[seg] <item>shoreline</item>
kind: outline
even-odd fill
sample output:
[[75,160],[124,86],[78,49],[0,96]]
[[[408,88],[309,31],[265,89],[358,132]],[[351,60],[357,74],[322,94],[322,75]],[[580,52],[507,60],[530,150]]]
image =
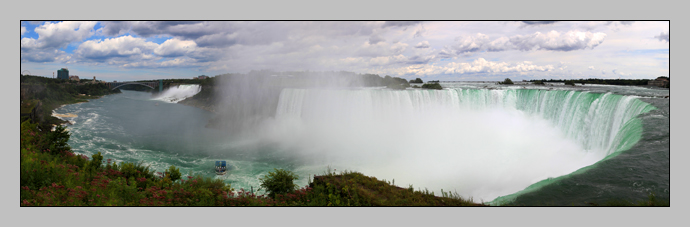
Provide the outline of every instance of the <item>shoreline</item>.
[[[99,99],[101,98],[112,94],[105,94],[107,95],[97,96],[90,96],[84,101],[80,101],[72,103],[68,103],[60,104],[59,106],[52,109],[50,117],[52,117],[58,120],[60,125],[65,126],[69,125],[73,125],[74,123],[75,122],[63,119],[64,118],[72,118],[77,117],[79,116],[73,113],[61,114],[59,114],[55,113],[55,109],[56,110],[63,107],[67,105],[71,105],[75,104],[91,102],[89,101]],[[52,124],[51,123],[52,127],[51,132],[58,124]]]

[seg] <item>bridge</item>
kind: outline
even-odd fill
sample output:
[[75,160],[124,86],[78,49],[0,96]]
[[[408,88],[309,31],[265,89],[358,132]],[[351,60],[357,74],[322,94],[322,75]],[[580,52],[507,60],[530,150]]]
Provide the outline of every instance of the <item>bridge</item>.
[[106,82],[106,83],[111,90],[114,90],[122,86],[129,85],[129,84],[140,85],[148,87],[154,90],[157,86],[159,88],[159,92],[162,92],[162,88],[163,88],[162,84],[162,80],[157,81],[159,82],[146,82],[134,81],[114,82]]

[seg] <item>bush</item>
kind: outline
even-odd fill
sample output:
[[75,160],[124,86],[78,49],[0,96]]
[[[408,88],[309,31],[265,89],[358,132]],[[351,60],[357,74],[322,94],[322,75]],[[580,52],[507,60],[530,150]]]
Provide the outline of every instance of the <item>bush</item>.
[[424,84],[423,83],[422,88],[429,89],[434,89],[439,90],[443,89],[441,85],[437,83],[426,83],[428,84]]
[[418,78],[414,79],[416,80],[410,80],[409,84],[410,83],[423,83],[422,79]]
[[499,84],[514,84],[511,79],[507,78],[502,82],[499,82]]
[[565,85],[568,85],[575,86],[575,83],[572,81],[565,81]]
[[534,81],[533,84],[538,85],[544,85],[544,82],[540,80],[538,81]]
[[175,181],[179,179],[181,179],[181,173],[180,173],[178,168],[177,168],[173,165],[171,165],[167,171],[165,173],[166,176],[169,176],[170,180],[174,182]]
[[276,195],[289,193],[294,191],[298,186],[293,183],[299,177],[290,171],[279,169],[274,168],[275,172],[269,172],[268,175],[264,176],[260,179],[261,184],[260,186],[266,190],[271,198],[275,198]]

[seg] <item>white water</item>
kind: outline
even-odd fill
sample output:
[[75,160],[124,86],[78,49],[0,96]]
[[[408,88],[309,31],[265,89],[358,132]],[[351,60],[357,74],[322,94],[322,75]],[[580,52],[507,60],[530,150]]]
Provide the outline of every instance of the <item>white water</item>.
[[478,90],[448,89],[440,91],[422,90],[393,91],[389,90],[321,90],[285,89],[281,94],[274,119],[265,122],[258,135],[283,147],[285,151],[298,154],[305,162],[324,163],[334,166],[347,166],[348,170],[360,171],[367,175],[389,180],[395,179],[396,185],[407,187],[410,183],[416,188],[422,186],[439,193],[440,189],[456,191],[463,196],[485,201],[489,201],[499,196],[515,193],[538,181],[567,174],[601,160],[616,150],[617,134],[623,124],[643,110],[637,107],[631,112],[631,98],[567,91],[562,92],[544,91],[529,92],[510,90]]
[[201,85],[179,85],[176,87],[170,87],[169,89],[165,90],[158,96],[153,100],[158,100],[167,102],[172,103],[176,103],[185,99],[191,97],[195,95],[201,91]]

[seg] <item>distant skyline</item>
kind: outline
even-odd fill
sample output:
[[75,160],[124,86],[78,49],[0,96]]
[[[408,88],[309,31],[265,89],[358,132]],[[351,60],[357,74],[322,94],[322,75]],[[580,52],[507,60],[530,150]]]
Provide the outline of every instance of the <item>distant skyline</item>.
[[59,68],[68,67],[71,75],[108,81],[119,81],[167,78],[190,78],[201,75],[213,76],[226,73],[246,73],[253,70],[296,71],[346,71],[394,76],[408,79],[421,78],[425,80],[460,80],[465,81],[515,79],[568,79],[591,78],[651,79],[661,76],[669,76],[669,21],[663,21],[140,21],[106,21],[102,22],[80,21],[21,21],[21,70],[28,70],[34,75],[51,77]]

